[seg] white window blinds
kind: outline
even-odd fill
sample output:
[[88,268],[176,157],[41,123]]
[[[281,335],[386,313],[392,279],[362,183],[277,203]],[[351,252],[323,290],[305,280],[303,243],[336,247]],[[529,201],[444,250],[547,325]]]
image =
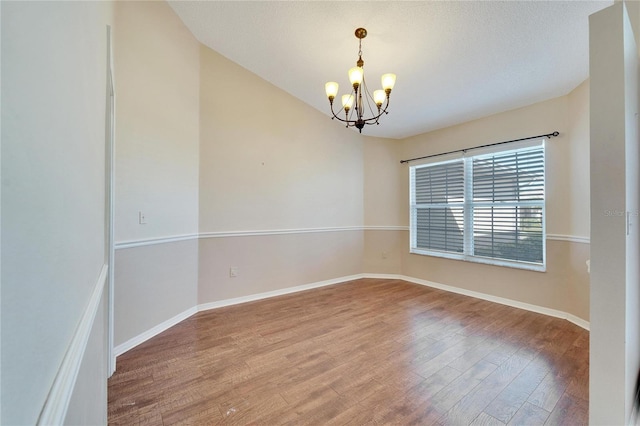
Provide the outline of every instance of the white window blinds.
[[436,250],[463,253],[464,245],[464,228],[463,224],[464,206],[464,165],[463,160],[437,164],[414,169],[412,192],[414,196],[412,214],[412,221],[417,231],[415,235],[415,247],[430,250]]
[[473,213],[473,255],[536,263],[543,263],[544,163],[544,150],[539,148],[508,152],[508,153],[473,158],[473,199],[472,203]]
[[501,152],[468,157],[458,160],[410,167],[411,215],[411,252],[513,266],[532,265],[530,269],[543,270],[545,262],[544,204],[545,180],[544,147],[542,143],[536,146]]

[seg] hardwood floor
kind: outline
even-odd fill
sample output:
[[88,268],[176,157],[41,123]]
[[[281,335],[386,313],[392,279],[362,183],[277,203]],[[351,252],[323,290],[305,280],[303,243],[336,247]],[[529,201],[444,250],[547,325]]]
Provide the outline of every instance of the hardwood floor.
[[520,425],[588,424],[589,333],[567,321],[396,280],[365,279],[295,294],[199,313],[117,358],[117,370],[108,383],[109,423],[114,425],[233,424],[323,424]]

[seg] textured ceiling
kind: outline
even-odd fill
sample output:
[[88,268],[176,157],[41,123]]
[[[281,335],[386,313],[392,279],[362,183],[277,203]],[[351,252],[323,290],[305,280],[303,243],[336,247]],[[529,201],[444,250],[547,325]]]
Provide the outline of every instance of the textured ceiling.
[[588,77],[588,15],[610,5],[613,1],[476,1],[469,2],[435,1],[379,2],[375,1],[286,1],[169,1],[171,6],[199,41],[329,116],[329,105],[324,93],[325,81],[338,81],[341,95],[348,89],[347,70],[356,65],[358,41],[353,34],[356,27],[365,27],[369,34],[363,41],[364,68],[370,90],[378,88],[380,75],[387,72],[396,73],[398,79],[391,97],[390,112],[378,126],[366,126],[362,133],[379,137],[401,138],[452,125],[567,94]]

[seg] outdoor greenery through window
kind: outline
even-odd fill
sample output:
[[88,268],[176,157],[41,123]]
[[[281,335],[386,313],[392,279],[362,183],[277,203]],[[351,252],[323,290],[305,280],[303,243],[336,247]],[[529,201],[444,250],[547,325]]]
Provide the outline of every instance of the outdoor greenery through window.
[[507,151],[487,153],[452,160],[414,166],[410,167],[411,252],[414,253],[538,270],[544,270],[545,264],[545,182],[544,145],[539,140],[535,145]]

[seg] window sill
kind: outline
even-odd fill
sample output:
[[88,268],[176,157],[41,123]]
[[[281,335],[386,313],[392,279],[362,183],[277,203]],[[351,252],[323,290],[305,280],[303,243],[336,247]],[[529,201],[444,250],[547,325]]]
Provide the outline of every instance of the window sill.
[[536,264],[532,263],[503,260],[476,256],[472,256],[447,252],[443,252],[430,250],[420,250],[422,249],[411,248],[409,253],[420,255],[443,258],[491,265],[494,266],[507,267],[538,272],[546,272],[546,264]]

